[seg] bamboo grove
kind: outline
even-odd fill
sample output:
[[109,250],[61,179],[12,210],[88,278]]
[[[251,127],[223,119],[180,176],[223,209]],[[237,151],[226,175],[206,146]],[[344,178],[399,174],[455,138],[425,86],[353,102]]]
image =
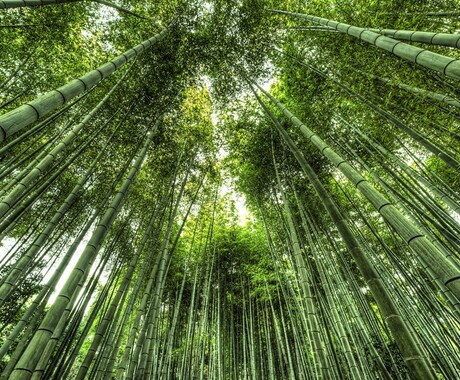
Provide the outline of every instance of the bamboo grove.
[[355,1],[324,0],[158,1],[0,0],[0,379],[306,379],[458,379],[460,371],[460,17],[458,1]]

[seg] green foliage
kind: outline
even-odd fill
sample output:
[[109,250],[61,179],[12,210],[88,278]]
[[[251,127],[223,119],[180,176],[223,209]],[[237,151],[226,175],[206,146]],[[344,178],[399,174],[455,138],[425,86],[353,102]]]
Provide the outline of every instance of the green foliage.
[[[6,303],[1,300],[0,322],[9,333],[31,303],[32,297],[40,291],[45,273],[53,273],[72,243],[81,245],[62,277],[67,276],[93,233],[101,222],[101,216],[120,189],[149,132],[155,133],[139,172],[130,183],[114,221],[87,264],[61,335],[47,357],[43,378],[58,379],[76,375],[89,352],[94,355],[87,377],[122,376],[135,369],[135,378],[293,378],[301,373],[307,378],[354,378],[353,361],[366,378],[406,377],[408,372],[382,311],[377,308],[379,294],[372,294],[363,274],[340,235],[337,221],[332,219],[290,149],[254,97],[251,83],[261,85],[358,171],[442,250],[442,254],[458,264],[460,227],[452,205],[460,200],[459,170],[426,148],[425,141],[459,162],[460,109],[429,96],[428,92],[459,99],[458,83],[345,34],[332,32],[304,20],[270,12],[268,8],[320,16],[362,27],[455,33],[460,27],[459,17],[435,14],[458,10],[456,0],[429,1],[325,0],[158,1],[120,0],[115,3],[148,19],[142,18],[90,1],[0,11],[0,110],[2,114],[78,77],[167,28],[166,37],[80,98],[71,108],[36,131],[39,121],[9,138],[0,149],[1,200],[101,101],[126,72],[126,77],[97,114],[23,192],[0,225],[0,237],[17,243],[10,256],[2,246],[0,277],[4,280],[45,227],[52,231],[14,285]],[[449,311],[451,301],[418,252],[413,252],[344,175],[266,98],[262,99],[301,152],[337,206],[403,318],[417,333],[412,334],[441,377],[447,378],[460,369],[458,350],[458,310]],[[137,252],[139,259],[119,303],[114,306],[99,346],[93,350],[94,335],[103,322]],[[57,225],[48,224],[77,184],[89,172],[89,178]],[[413,43],[437,53],[460,59],[459,51],[445,47]],[[363,101],[360,96],[397,118],[407,129],[401,128]],[[11,357],[18,342],[30,342],[21,330],[6,353]],[[75,358],[70,355],[79,338],[83,342]],[[102,276],[92,278],[96,265],[103,265]],[[408,127],[420,135],[418,142],[406,132]],[[145,233],[152,213],[155,217],[150,234]],[[44,352],[31,344],[27,349],[34,355]],[[47,295],[41,305],[59,304]],[[89,230],[83,239],[76,238],[83,229]],[[247,210],[250,216],[242,223],[241,214]],[[39,326],[43,316],[32,314]],[[234,198],[243,196],[245,206]],[[144,236],[147,244],[138,251]]]

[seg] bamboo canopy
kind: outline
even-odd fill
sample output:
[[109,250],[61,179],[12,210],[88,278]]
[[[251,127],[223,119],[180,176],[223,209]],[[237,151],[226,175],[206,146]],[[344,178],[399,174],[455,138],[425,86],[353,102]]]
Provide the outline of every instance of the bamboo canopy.
[[278,0],[204,1],[0,0],[0,313],[0,380],[121,379],[311,380],[342,379],[457,379],[460,372],[460,110],[460,23],[457,1],[283,1]]

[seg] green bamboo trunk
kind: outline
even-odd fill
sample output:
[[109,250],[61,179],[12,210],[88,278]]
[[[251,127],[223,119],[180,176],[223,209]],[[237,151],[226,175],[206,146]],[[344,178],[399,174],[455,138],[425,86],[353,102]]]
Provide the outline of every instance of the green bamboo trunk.
[[36,98],[36,99],[9,112],[0,116],[0,142],[51,112],[71,99],[84,92],[89,90],[143,52],[151,47],[165,36],[169,32],[169,28],[165,28],[158,34],[144,41],[133,48],[128,50],[105,64],[91,71],[79,78],[68,82],[67,84]]
[[354,126],[351,126],[352,130],[358,134],[367,141],[368,141],[371,146],[379,152],[384,158],[388,158],[396,163],[408,176],[413,177],[422,184],[448,206],[451,210],[451,211],[460,216],[460,204],[459,204],[447,194],[416,171],[412,167],[408,165],[402,160],[389,151],[376,141],[371,139],[365,134],[360,130]]
[[127,177],[98,224],[70,276],[63,288],[60,294],[46,315],[39,328],[34,335],[27,348],[21,357],[11,375],[11,379],[29,379],[40,359],[41,355],[60,320],[61,315],[64,311],[78,286],[79,283],[89,269],[96,256],[109,229],[125,200],[132,183],[135,179],[142,163],[144,160],[154,134],[149,132],[145,140],[144,145],[138,155]]
[[323,346],[324,339],[321,333],[321,329],[318,318],[318,313],[314,301],[313,293],[311,289],[312,274],[308,272],[304,259],[302,255],[300,243],[295,226],[289,202],[282,188],[276,163],[274,159],[274,153],[272,148],[274,165],[279,189],[280,189],[285,210],[289,235],[292,243],[292,250],[294,254],[293,260],[296,263],[300,286],[302,288],[305,303],[308,326],[309,339],[312,344],[314,361],[316,369],[316,379],[327,379],[331,374],[328,364],[328,360],[327,353]]
[[48,5],[63,3],[68,3],[81,2],[81,0],[0,0],[0,9],[5,9],[25,7],[41,6]]
[[392,86],[398,87],[412,94],[431,99],[437,102],[442,103],[458,108],[460,108],[460,100],[448,95],[426,90],[418,87],[411,86],[401,82],[396,82],[386,78],[381,77],[358,70],[353,68],[354,71],[372,78],[374,78],[386,83]]
[[1,305],[11,290],[15,283],[26,268],[29,262],[35,258],[35,256],[43,246],[59,223],[80,195],[80,193],[86,183],[92,174],[95,168],[115,134],[116,129],[109,138],[104,146],[100,151],[89,167],[67,197],[49,222],[36,238],[33,243],[21,257],[12,269],[6,278],[2,283],[0,287],[0,305]]
[[[435,32],[405,30],[387,29],[367,28],[365,29],[398,40],[423,43],[433,45],[445,46],[457,48],[460,48],[460,34],[455,34]],[[295,27],[289,29],[296,30],[321,31],[338,32],[338,30],[331,27]]]
[[78,134],[103,107],[111,96],[124,80],[128,72],[127,72],[92,110],[85,117],[82,121],[73,127],[71,131],[48,153],[43,156],[38,163],[31,168],[30,169],[25,177],[19,181],[0,203],[0,217],[5,216],[14,206],[20,198],[37,178],[42,174],[42,172],[54,162],[58,154],[67,150],[72,141],[76,138]]
[[[31,7],[42,6],[58,4],[82,2],[85,0],[0,0],[0,9],[5,9],[27,7]],[[117,10],[145,20],[152,20],[144,16],[138,14],[108,1],[102,0],[88,0],[94,2],[105,5],[111,8],[117,9]]]
[[[100,323],[99,323],[96,334],[77,374],[76,379],[84,379],[96,353],[112,320],[122,297],[125,293],[131,281],[139,259],[141,254],[150,235],[150,232],[156,220],[157,213],[153,212],[147,228],[144,234],[143,238],[128,267],[128,269],[116,293],[111,302],[109,307]],[[154,131],[156,131],[157,125],[155,125]]]
[[323,72],[308,64],[290,55],[286,55],[290,58],[301,64],[327,80],[330,79],[338,86],[354,97],[361,101],[368,107],[390,122],[399,129],[411,137],[415,141],[417,142],[429,151],[438,157],[450,166],[457,169],[460,168],[460,163],[455,159],[453,154],[445,150],[440,148],[412,128],[407,125],[401,120],[389,112],[375,104],[365,97],[361,95],[342,83],[335,79],[330,77]]
[[453,293],[460,300],[460,274],[456,266],[439,251],[412,223],[377,190],[355,169],[344,159],[339,155],[317,135],[307,127],[279,102],[272,96],[258,86],[258,87],[301,132],[320,150],[322,154],[342,172],[371,203],[376,209],[401,237],[433,271],[436,275]]
[[460,80],[460,60],[445,56],[420,48],[410,45],[367,29],[315,16],[269,9],[268,11],[302,19],[332,28],[342,33],[352,36],[376,46],[408,61],[413,62],[427,68],[434,70],[454,79]]
[[[411,370],[413,377],[419,379],[435,379],[436,377],[429,363],[420,349],[416,337],[402,318],[390,296],[383,285],[379,276],[366,256],[348,226],[343,216],[339,211],[330,198],[327,192],[312,169],[287,133],[276,120],[268,109],[258,97],[257,98],[296,158],[315,189],[323,204],[331,218],[336,225],[348,249],[352,255],[371,290],[379,306],[380,311],[388,324],[408,366]],[[268,97],[273,98],[268,93],[264,92]]]
[[449,47],[460,48],[460,34],[439,33],[435,32],[418,31],[406,30],[384,29],[378,29],[368,28],[372,31],[398,40],[423,43],[433,45],[447,46]]
[[104,205],[106,200],[104,200],[102,205],[96,209],[91,217],[86,223],[83,228],[75,240],[71,245],[62,259],[58,267],[50,279],[47,284],[45,284],[40,292],[33,301],[25,313],[8,336],[0,349],[0,361],[3,357],[11,345],[19,335],[24,327],[28,324],[31,318],[38,308],[42,306],[43,307],[52,294],[58,281],[59,280],[67,265],[76,251],[80,243],[101,211],[101,207]]

